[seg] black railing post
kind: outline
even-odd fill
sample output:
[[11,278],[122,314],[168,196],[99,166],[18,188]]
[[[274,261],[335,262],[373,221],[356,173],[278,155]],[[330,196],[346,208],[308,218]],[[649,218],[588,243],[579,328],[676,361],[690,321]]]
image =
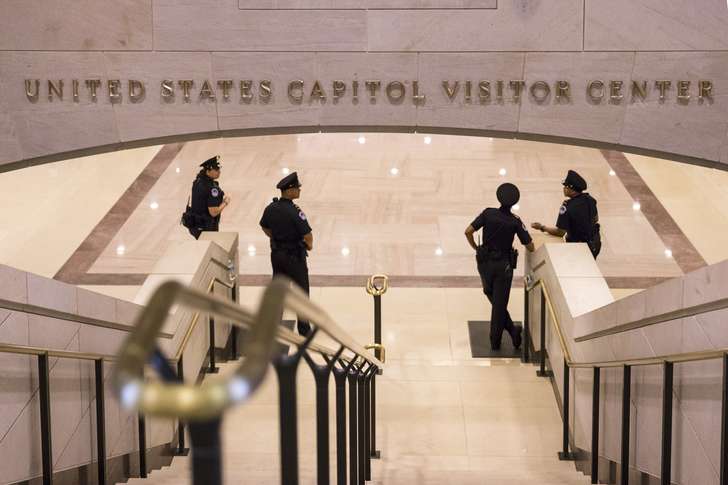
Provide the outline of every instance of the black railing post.
[[194,421],[190,423],[189,427],[192,449],[192,484],[218,485],[222,485],[223,481],[222,470],[222,452],[220,426],[221,428],[221,418],[217,417],[207,421]]
[[324,357],[327,365],[317,365],[306,351],[302,354],[308,364],[315,378],[316,390],[316,433],[317,455],[317,485],[329,485],[330,481],[329,457],[329,383],[331,371],[344,349],[343,345],[332,359]]
[[[178,417],[178,445],[174,455],[181,456],[187,456],[189,452],[189,449],[185,447],[185,423]],[[183,356],[181,356],[177,363],[177,380],[180,382],[184,382],[184,373]]]
[[372,374],[370,382],[370,431],[369,454],[371,458],[377,459],[381,458],[381,454],[379,450],[377,450],[376,443],[376,390],[376,377],[380,372],[379,368],[377,371]]
[[336,393],[336,429],[337,463],[337,485],[346,485],[347,475],[346,462],[347,458],[346,449],[346,384],[348,374],[353,364],[346,366],[342,363],[342,368],[334,367],[333,369],[335,381]]
[[[239,332],[237,326],[233,324],[231,330],[231,354],[232,360],[238,360],[238,336]],[[231,299],[234,305],[237,303],[237,284],[233,284],[231,291]]]
[[558,453],[559,460],[574,460],[574,454],[569,452],[569,423],[570,415],[569,411],[570,405],[570,368],[566,359],[564,359],[563,366],[563,394],[562,409],[563,413],[562,436],[562,451]]
[[349,472],[349,481],[350,485],[358,485],[358,425],[357,421],[358,415],[357,382],[358,370],[354,368],[348,372],[349,394]]
[[673,390],[673,378],[674,364],[671,362],[664,362],[664,368],[662,414],[662,444],[661,467],[661,485],[671,485],[672,420]]
[[720,480],[720,485],[728,485],[728,354],[724,354],[723,359],[722,390],[722,403],[721,426]]
[[371,460],[372,456],[371,449],[372,438],[371,434],[373,426],[371,392],[371,383],[377,371],[376,366],[372,366],[369,371],[365,374],[364,394],[365,414],[365,447],[362,454],[365,456],[366,463],[365,472],[365,480],[371,480]]
[[621,446],[621,468],[620,485],[628,485],[629,481],[629,457],[630,435],[631,390],[631,366],[625,365],[623,369],[623,385],[622,408],[622,423]]
[[53,481],[52,442],[51,429],[50,381],[49,380],[49,360],[48,353],[38,354],[39,388],[39,401],[40,407],[41,429],[42,463],[42,469],[43,485],[51,485]]
[[96,432],[97,442],[97,460],[98,485],[106,485],[106,446],[105,423],[105,406],[104,383],[104,363],[103,359],[98,359],[94,361],[95,367],[95,389],[96,411],[96,422],[97,428]]
[[599,430],[600,408],[600,367],[594,367],[593,372],[593,384],[592,407],[592,424],[591,459],[591,484],[598,484],[599,464]]
[[308,335],[295,354],[289,355],[280,355],[272,361],[278,378],[279,390],[279,406],[281,469],[281,483],[288,485],[298,485],[299,478],[298,459],[297,407],[297,385],[296,387],[298,365],[310,342],[317,333],[315,328]]
[[367,427],[366,410],[365,401],[367,396],[366,389],[365,375],[370,369],[368,366],[365,372],[363,366],[358,369],[357,376],[357,410],[358,414],[357,421],[358,429],[357,433],[358,437],[358,470],[359,485],[364,485],[366,478],[367,447],[368,447],[366,427]]
[[[382,321],[381,323],[382,318],[381,295],[373,295],[374,303],[374,341],[377,345],[382,343],[382,328],[381,330]],[[381,351],[378,346],[375,350],[375,355],[377,359],[381,360]]]
[[208,358],[209,362],[209,366],[206,372],[209,373],[217,373],[220,369],[216,367],[215,352],[215,322],[214,318],[210,316],[209,319],[209,356]]
[[523,327],[522,350],[522,361],[527,364],[530,360],[529,352],[530,338],[530,323],[529,300],[529,294],[528,283],[524,280],[524,310]]
[[552,373],[546,370],[546,346],[545,342],[546,324],[546,298],[543,289],[541,289],[540,321],[540,348],[539,355],[540,367],[537,372],[537,376],[542,377],[551,377]]
[[146,455],[146,434],[145,417],[140,412],[138,415],[138,433],[139,455],[139,474],[141,478],[147,478]]

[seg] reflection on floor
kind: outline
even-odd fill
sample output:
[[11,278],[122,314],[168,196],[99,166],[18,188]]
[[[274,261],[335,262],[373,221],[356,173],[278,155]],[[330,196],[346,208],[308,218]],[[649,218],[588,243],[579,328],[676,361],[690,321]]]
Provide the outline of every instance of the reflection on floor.
[[[556,455],[561,443],[561,422],[551,383],[536,376],[534,367],[514,359],[471,359],[466,321],[481,319],[487,308],[483,294],[475,290],[429,289],[393,289],[383,296],[383,330],[388,357],[384,374],[378,381],[378,445],[383,459],[373,461],[372,484],[398,485],[451,483],[473,485],[588,484],[590,479],[575,471],[573,462],[559,462]],[[249,403],[231,411],[223,422],[226,484],[280,484],[279,472],[277,413],[277,389],[274,373],[270,372],[264,387]],[[372,340],[372,299],[361,290],[349,288],[318,288],[312,296],[360,343]],[[299,443],[301,483],[315,484],[315,396],[311,372],[303,365],[298,372]],[[145,483],[189,483],[188,460],[175,458],[171,468],[153,473]],[[250,288],[244,291],[242,302],[256,301],[260,289]],[[518,297],[515,293],[512,308],[514,319],[520,318]],[[331,421],[331,443],[335,443],[335,427]],[[335,477],[335,463],[332,459],[332,476]],[[332,383],[330,398],[335,396]]]

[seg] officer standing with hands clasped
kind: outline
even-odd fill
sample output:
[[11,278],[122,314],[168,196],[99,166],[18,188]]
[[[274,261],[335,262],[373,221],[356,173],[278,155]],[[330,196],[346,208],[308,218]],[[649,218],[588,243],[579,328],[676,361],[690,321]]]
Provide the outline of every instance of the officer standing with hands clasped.
[[586,181],[575,171],[569,170],[563,184],[563,193],[568,199],[564,201],[560,209],[555,227],[549,227],[537,222],[532,224],[533,228],[558,237],[566,236],[566,242],[583,242],[587,244],[595,260],[601,249],[601,240],[599,219],[596,200],[589,194],[585,192],[587,185]]
[[[490,338],[492,350],[500,349],[503,330],[508,332],[516,349],[520,348],[522,327],[514,325],[507,308],[513,276],[519,254],[512,246],[515,234],[530,253],[535,250],[531,237],[520,219],[511,212],[511,207],[517,203],[520,198],[520,192],[516,186],[508,182],[499,186],[496,193],[501,208],[487,208],[465,229],[465,235],[469,244],[476,252],[476,260],[484,291],[492,306]],[[478,247],[472,234],[483,227],[483,244]]]
[[220,157],[216,156],[207,160],[200,165],[201,169],[193,183],[191,197],[191,202],[183,218],[183,223],[197,240],[203,231],[218,231],[222,212],[230,204],[230,197],[225,195],[217,180],[220,176],[221,168],[219,162]]
[[[292,279],[302,290],[309,294],[309,278],[306,260],[308,251],[313,250],[313,239],[312,230],[304,213],[293,201],[300,197],[301,187],[296,171],[281,180],[276,186],[281,192],[281,198],[275,198],[266,208],[260,221],[260,225],[265,234],[270,238],[272,268],[274,277],[279,274],[285,275]],[[297,325],[299,333],[305,337],[311,330],[310,324],[306,321],[299,319]]]

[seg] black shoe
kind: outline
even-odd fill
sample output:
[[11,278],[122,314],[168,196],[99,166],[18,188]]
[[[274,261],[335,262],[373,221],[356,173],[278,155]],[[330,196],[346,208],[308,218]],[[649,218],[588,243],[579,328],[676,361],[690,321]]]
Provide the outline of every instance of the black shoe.
[[523,328],[520,326],[515,326],[515,330],[514,334],[511,334],[513,345],[516,350],[520,348],[522,341],[522,334]]
[[496,343],[491,339],[491,350],[494,351],[499,351],[501,346],[500,342]]

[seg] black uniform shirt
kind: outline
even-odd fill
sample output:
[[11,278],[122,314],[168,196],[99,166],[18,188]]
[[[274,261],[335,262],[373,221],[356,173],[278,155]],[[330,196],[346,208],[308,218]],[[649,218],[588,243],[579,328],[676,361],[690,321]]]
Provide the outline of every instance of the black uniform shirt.
[[556,227],[566,231],[566,242],[587,242],[591,240],[594,230],[594,226],[598,221],[598,217],[597,204],[596,200],[587,193],[583,193],[565,201],[559,211],[559,215],[556,223]]
[[217,181],[210,178],[204,173],[198,175],[193,183],[191,199],[191,208],[194,213],[210,219],[215,227],[220,222],[220,215],[214,218],[210,215],[208,207],[217,207],[221,205],[224,197],[224,192],[220,187]]
[[487,208],[470,224],[476,231],[484,227],[483,245],[491,249],[497,249],[505,253],[511,250],[515,234],[519,239],[523,245],[527,245],[532,242],[532,238],[528,232],[520,219],[509,211],[493,208]]
[[274,199],[266,208],[260,221],[260,226],[271,231],[271,249],[277,246],[287,248],[302,244],[303,236],[313,232],[303,211],[289,199],[282,198],[280,199]]

